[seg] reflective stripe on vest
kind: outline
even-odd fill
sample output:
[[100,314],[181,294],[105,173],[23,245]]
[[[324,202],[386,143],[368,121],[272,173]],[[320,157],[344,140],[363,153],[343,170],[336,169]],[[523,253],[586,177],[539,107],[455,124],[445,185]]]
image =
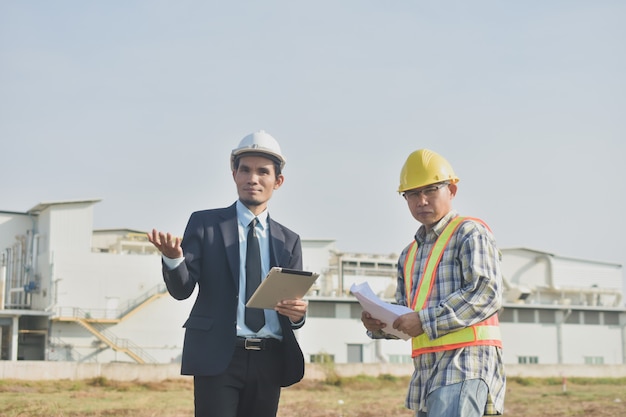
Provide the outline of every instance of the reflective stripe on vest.
[[[435,243],[428,256],[423,273],[414,297],[411,303],[411,290],[413,286],[413,276],[418,246],[415,239],[408,249],[403,268],[405,281],[405,289],[408,305],[416,311],[424,309],[430,296],[436,277],[437,268],[449,241],[456,230],[465,220],[475,220],[488,227],[482,220],[474,218],[457,216],[447,225]],[[425,333],[412,338],[412,358],[424,353],[456,349],[467,346],[486,345],[502,346],[497,312],[489,318],[472,326],[450,333],[431,341]]]

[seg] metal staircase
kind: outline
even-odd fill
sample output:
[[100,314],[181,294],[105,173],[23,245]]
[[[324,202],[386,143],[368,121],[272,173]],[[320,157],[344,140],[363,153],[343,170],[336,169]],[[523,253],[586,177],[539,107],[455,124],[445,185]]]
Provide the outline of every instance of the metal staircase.
[[118,337],[107,328],[111,325],[114,325],[129,317],[149,304],[167,294],[166,286],[162,282],[133,300],[129,300],[123,308],[119,309],[120,313],[110,318],[110,311],[99,309],[93,309],[87,310],[79,308],[58,308],[57,316],[52,319],[59,322],[73,322],[78,324],[93,334],[96,338],[107,346],[115,351],[125,353],[136,362],[141,364],[148,363],[156,363],[156,359],[151,356],[144,350],[130,340]]

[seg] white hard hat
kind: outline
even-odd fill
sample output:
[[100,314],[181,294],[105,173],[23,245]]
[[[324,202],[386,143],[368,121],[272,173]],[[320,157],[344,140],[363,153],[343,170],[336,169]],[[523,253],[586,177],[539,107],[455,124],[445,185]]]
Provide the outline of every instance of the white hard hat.
[[277,141],[270,135],[263,130],[259,130],[244,137],[236,148],[231,151],[231,169],[235,170],[234,163],[236,158],[246,153],[265,154],[273,160],[279,162],[281,170],[283,169],[286,162],[286,158],[282,155],[280,147]]

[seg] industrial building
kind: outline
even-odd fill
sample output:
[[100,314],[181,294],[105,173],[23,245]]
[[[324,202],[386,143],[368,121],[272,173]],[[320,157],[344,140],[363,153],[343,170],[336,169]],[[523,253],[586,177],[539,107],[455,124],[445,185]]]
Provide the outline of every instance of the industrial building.
[[[147,240],[143,230],[93,230],[93,208],[100,200],[43,202],[24,212],[0,211],[0,359],[93,362],[171,363],[179,361],[183,342],[183,324],[196,297],[179,302],[168,295],[162,280],[159,254]],[[626,308],[623,301],[622,265],[569,258],[526,248],[502,249],[506,302],[500,314],[505,364],[626,364]],[[368,339],[360,321],[361,307],[348,290],[352,284],[366,281],[382,299],[392,302],[396,284],[397,255],[358,254],[338,251],[334,240],[310,239],[303,238],[304,269],[320,273],[318,280],[307,296],[309,307],[306,325],[296,333],[308,362],[333,361],[337,363],[410,362],[410,341]]]

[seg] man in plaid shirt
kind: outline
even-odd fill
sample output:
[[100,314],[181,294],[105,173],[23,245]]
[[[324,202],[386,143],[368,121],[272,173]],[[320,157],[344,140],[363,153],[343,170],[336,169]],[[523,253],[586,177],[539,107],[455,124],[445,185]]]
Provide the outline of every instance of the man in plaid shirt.
[[487,225],[478,219],[461,217],[452,207],[452,201],[456,194],[458,180],[447,160],[434,152],[422,148],[409,156],[402,170],[399,191],[406,200],[411,214],[421,224],[412,243],[403,250],[398,263],[397,303],[411,307],[415,312],[402,315],[393,323],[383,323],[364,311],[361,319],[372,338],[393,338],[385,333],[385,327],[390,326],[412,337],[412,353],[415,369],[408,391],[406,406],[415,411],[416,417],[476,417],[503,413],[506,380],[503,367],[500,335],[497,314],[502,305],[503,285],[500,268],[500,253],[496,246],[495,239]]

